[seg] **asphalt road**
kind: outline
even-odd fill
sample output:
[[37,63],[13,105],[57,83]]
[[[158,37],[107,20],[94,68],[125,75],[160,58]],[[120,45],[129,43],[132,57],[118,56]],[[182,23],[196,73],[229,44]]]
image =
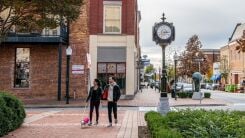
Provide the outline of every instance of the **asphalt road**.
[[222,92],[218,91],[204,90],[207,91],[211,92],[211,98],[216,99],[220,99],[228,102],[232,104],[238,105],[240,104],[242,105],[243,103],[245,107],[245,93],[234,93]]

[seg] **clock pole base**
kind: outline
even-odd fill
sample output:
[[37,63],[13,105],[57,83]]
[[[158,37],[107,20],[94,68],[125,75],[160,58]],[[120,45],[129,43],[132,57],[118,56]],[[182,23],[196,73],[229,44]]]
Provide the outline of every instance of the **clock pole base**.
[[163,115],[166,115],[170,110],[169,104],[169,100],[168,97],[160,97],[159,101],[160,99],[160,102],[158,104],[157,111]]

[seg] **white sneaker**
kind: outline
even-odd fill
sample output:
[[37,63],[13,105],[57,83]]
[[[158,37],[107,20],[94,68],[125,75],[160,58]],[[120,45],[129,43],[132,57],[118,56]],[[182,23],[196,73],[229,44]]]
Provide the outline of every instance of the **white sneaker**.
[[109,123],[110,124],[106,126],[108,127],[112,127],[112,123]]
[[98,121],[97,120],[94,124],[94,125],[98,125]]

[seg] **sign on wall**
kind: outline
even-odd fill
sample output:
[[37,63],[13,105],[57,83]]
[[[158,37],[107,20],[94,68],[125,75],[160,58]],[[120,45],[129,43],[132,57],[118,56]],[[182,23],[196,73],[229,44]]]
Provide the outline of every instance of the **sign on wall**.
[[72,74],[84,74],[84,65],[72,65]]

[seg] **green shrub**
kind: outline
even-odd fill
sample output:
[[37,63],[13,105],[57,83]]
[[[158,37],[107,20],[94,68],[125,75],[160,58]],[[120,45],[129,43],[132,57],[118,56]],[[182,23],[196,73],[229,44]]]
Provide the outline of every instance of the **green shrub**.
[[192,98],[193,94],[193,92],[189,93],[186,94],[188,94],[188,98]]
[[11,131],[15,130],[16,128],[20,127],[23,122],[26,115],[25,112],[22,102],[15,97],[5,92],[0,92],[0,129],[0,136],[2,136],[6,134]]
[[[157,113],[152,112],[150,113],[146,113],[146,117],[147,125],[151,127],[150,131],[152,137],[177,137],[175,138],[182,137],[188,138],[191,137],[209,137],[240,138],[245,138],[245,112],[239,111],[226,111],[218,110],[214,111],[198,110],[192,110],[188,109],[186,110],[181,110],[177,112],[170,112],[165,116],[161,116]],[[155,119],[152,119],[152,115],[153,117]]]
[[210,98],[211,97],[211,93],[207,92],[204,93],[204,98]]
[[145,120],[147,121],[147,125],[150,131],[152,137],[155,138],[163,138],[161,137],[168,138],[180,138],[182,137],[180,133],[174,130],[168,128],[166,124],[167,122],[167,118],[163,116],[160,113],[152,111],[145,114]]
[[179,92],[181,93],[178,93],[179,98],[187,98],[188,97],[188,93],[184,92]]

